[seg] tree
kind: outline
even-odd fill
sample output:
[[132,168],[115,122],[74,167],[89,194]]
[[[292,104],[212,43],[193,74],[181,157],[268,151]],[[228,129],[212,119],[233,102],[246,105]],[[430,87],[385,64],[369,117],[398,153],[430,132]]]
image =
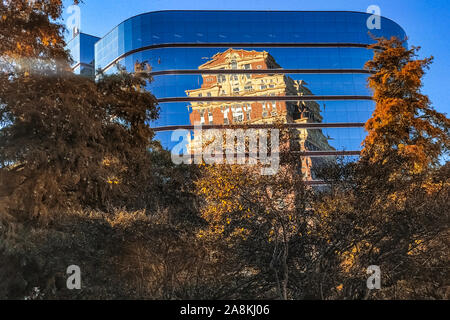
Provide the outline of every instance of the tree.
[[[10,0],[0,4],[0,199],[0,297],[25,298],[37,286],[36,298],[60,298],[73,297],[60,282],[68,261],[83,261],[92,278],[85,278],[92,288],[85,294],[97,297],[148,296],[149,292],[155,293],[154,297],[183,297],[183,289],[167,283],[162,290],[159,283],[184,278],[177,273],[195,274],[184,269],[199,268],[193,261],[202,257],[188,240],[192,235],[182,234],[178,226],[192,211],[192,195],[185,190],[191,172],[168,163],[169,156],[153,138],[153,132],[147,123],[158,116],[156,101],[152,94],[141,89],[151,80],[147,72],[131,74],[120,68],[117,74],[109,76],[101,75],[96,82],[70,73],[68,53],[64,49],[63,26],[54,22],[62,13],[62,2],[58,0]],[[146,272],[135,287],[146,285],[148,289],[137,293],[133,289],[134,281],[126,283],[124,279],[135,279],[138,268],[145,268]],[[152,209],[151,215],[145,211],[120,213],[115,220],[116,207]],[[99,261],[109,266],[97,274]],[[145,265],[136,253],[145,252]],[[156,244],[153,251],[148,249],[148,240]],[[183,265],[179,269],[173,259],[179,259]],[[188,247],[193,252],[184,261]],[[172,252],[164,252],[166,247],[174,247]],[[169,194],[178,197],[177,201],[170,199]],[[101,209],[108,212],[95,212],[90,209]],[[184,217],[175,216],[184,209]],[[154,269],[161,271],[155,279]],[[160,262],[152,260],[156,254]],[[122,261],[131,268],[123,268]],[[135,221],[140,227],[133,229]],[[175,268],[165,270],[170,265]]]
[[122,72],[118,75],[106,76],[95,82],[62,70],[57,70],[39,66],[38,70],[28,69],[26,74],[19,70],[13,73],[1,74],[0,97],[0,116],[3,126],[0,130],[1,195],[6,198],[7,206],[35,216],[42,215],[50,208],[57,210],[79,204],[103,208],[112,200],[118,206],[129,191],[127,187],[148,162],[148,152],[153,134],[146,121],[157,118],[156,99],[149,93],[136,88],[146,84],[146,79]]
[[151,80],[147,73],[130,74],[121,69],[118,74],[100,77],[96,82],[75,75],[70,72],[68,55],[64,48],[63,27],[53,21],[61,15],[62,1],[48,0],[26,1],[2,1],[2,29],[0,36],[6,38],[5,31],[18,30],[10,37],[1,43],[0,88],[0,204],[7,211],[19,216],[46,216],[49,211],[60,212],[64,208],[80,205],[103,209],[109,206],[129,205],[132,191],[136,190],[135,186],[141,173],[149,170],[149,148],[157,146],[152,141],[153,133],[148,124],[149,120],[156,119],[158,112],[155,99],[152,94],[141,89]]
[[371,118],[365,123],[368,134],[364,142],[363,157],[372,163],[384,164],[403,168],[403,173],[420,172],[437,163],[442,151],[448,151],[449,143],[448,129],[450,122],[444,115],[434,110],[428,97],[420,92],[422,85],[422,78],[432,62],[433,57],[420,60],[416,59],[419,48],[414,47],[407,49],[402,41],[395,37],[389,40],[379,38],[377,42],[369,47],[375,51],[373,59],[366,63],[366,68],[373,73],[369,78],[369,87],[373,89],[376,108]]
[[[371,48],[375,51],[373,60],[367,62],[367,68],[374,73],[369,79],[369,85],[374,91],[375,111],[365,126],[368,132],[361,158],[357,163],[336,164],[322,171],[322,177],[329,182],[330,188],[319,193],[314,204],[315,210],[320,218],[320,226],[331,240],[330,244],[340,257],[341,264],[338,278],[341,282],[341,296],[349,298],[443,298],[447,297],[445,280],[448,276],[446,265],[448,246],[449,178],[448,163],[440,164],[441,156],[448,152],[448,118],[432,109],[428,97],[420,92],[422,78],[432,59],[416,60],[417,48],[407,49],[402,41],[394,38],[390,40],[380,39]],[[366,270],[369,265],[379,265],[382,273],[382,291],[370,291],[365,287]]]
[[[322,261],[318,251],[323,241],[312,232],[314,228],[313,213],[310,209],[311,191],[304,183],[301,171],[301,158],[298,153],[293,152],[293,140],[296,134],[286,129],[281,129],[275,125],[280,131],[280,169],[273,175],[261,175],[261,163],[252,165],[224,164],[201,165],[202,173],[196,183],[196,189],[201,205],[201,215],[208,223],[207,227],[197,235],[211,245],[214,255],[219,256],[226,255],[227,259],[220,275],[225,279],[234,277],[237,281],[233,285],[233,295],[227,298],[238,298],[295,299],[320,296],[319,291],[314,284],[318,277],[318,267]],[[327,290],[331,283],[327,278],[327,283],[322,286],[323,291]],[[246,149],[250,157],[253,151],[248,149],[248,144]],[[226,272],[231,265],[234,272]]]
[[[47,60],[45,59],[67,60],[68,55],[64,48],[63,25],[53,22],[62,16],[62,0],[6,0],[1,2],[0,7],[0,56],[4,59],[28,60],[28,62],[38,59]],[[75,5],[80,1],[74,0]]]

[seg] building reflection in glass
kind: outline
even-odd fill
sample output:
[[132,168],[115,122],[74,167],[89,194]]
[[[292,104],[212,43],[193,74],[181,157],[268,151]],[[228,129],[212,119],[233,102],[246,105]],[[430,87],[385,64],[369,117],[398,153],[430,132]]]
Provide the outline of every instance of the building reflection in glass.
[[[280,122],[285,123],[322,123],[319,104],[314,101],[228,101],[219,101],[203,102],[199,101],[191,103],[188,107],[190,114],[190,124],[210,125],[256,124]],[[186,91],[188,97],[212,97],[295,96],[312,95],[311,91],[306,87],[307,83],[302,80],[294,80],[288,76],[279,73],[267,74],[252,73],[238,74],[223,74],[219,73],[202,75],[203,81],[200,88]],[[225,52],[215,54],[209,61],[199,66],[198,70],[258,70],[277,69],[281,68],[270,54],[265,51],[227,49]],[[321,129],[303,129],[297,129],[297,145],[299,151],[320,151],[335,150],[328,142],[327,137],[323,134]],[[306,179],[314,179],[313,168],[325,160],[317,158],[305,157],[302,163],[302,170]],[[191,152],[203,147],[194,136],[189,145]]]

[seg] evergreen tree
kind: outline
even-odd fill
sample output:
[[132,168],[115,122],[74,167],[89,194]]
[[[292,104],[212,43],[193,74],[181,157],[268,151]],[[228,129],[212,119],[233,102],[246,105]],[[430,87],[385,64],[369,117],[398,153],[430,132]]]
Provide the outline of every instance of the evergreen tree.
[[374,92],[374,99],[376,103],[375,111],[366,124],[368,134],[364,142],[363,158],[370,162],[390,166],[395,166],[402,170],[402,174],[420,172],[437,163],[443,152],[448,152],[449,142],[448,130],[450,121],[446,116],[434,110],[428,97],[421,92],[422,84],[422,78],[432,62],[433,58],[417,59],[417,53],[420,48],[413,47],[409,49],[405,47],[405,43],[394,37],[390,40],[380,39],[370,47],[375,53],[373,59],[366,63],[366,68],[373,73],[369,78],[369,86]]

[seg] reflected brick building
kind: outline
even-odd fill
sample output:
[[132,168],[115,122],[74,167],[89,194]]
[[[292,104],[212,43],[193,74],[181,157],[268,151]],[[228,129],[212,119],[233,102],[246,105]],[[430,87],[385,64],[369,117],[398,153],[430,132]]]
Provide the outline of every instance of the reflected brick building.
[[[222,74],[219,70],[259,70],[280,69],[281,67],[267,51],[260,51],[236,50],[231,48],[223,52],[215,54],[211,60],[200,66],[198,70],[217,70],[218,74],[202,74],[203,81],[200,88],[186,91],[188,97],[207,97],[230,96],[249,97],[256,96],[292,96],[313,95],[303,80],[295,80],[283,74],[257,73],[235,74]],[[191,124],[211,125],[254,124],[281,122],[282,123],[321,123],[320,105],[314,101],[263,101],[247,102],[225,101],[202,102],[192,102],[189,107]],[[325,151],[334,150],[320,129],[297,129],[297,144],[299,151]],[[315,163],[310,157],[305,157],[301,167],[306,178],[313,178],[312,170]],[[194,137],[190,144],[189,148],[192,154],[203,147]],[[202,141],[208,138],[203,136]]]

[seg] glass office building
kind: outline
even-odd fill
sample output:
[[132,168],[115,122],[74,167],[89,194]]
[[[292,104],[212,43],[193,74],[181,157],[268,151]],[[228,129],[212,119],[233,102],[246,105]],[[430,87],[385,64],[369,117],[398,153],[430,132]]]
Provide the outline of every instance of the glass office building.
[[71,40],[67,43],[67,48],[71,53],[73,61],[71,66],[74,73],[82,75],[89,77],[95,77],[95,61],[94,63],[95,55],[95,43],[100,40],[100,38],[90,35],[83,33],[76,33]]
[[95,70],[100,69],[107,73],[117,72],[116,65],[120,64],[131,72],[135,71],[137,63],[150,64],[153,80],[148,89],[157,97],[161,111],[159,119],[151,124],[157,131],[157,137],[167,149],[177,143],[170,140],[174,126],[187,127],[196,123],[207,125],[223,125],[235,123],[268,123],[281,119],[285,122],[296,124],[300,131],[302,148],[313,157],[336,155],[356,155],[361,149],[361,143],[365,136],[363,125],[373,112],[372,94],[366,83],[368,74],[363,65],[373,57],[373,52],[366,47],[375,41],[373,37],[397,37],[403,39],[407,36],[400,26],[391,20],[381,16],[381,28],[368,30],[369,14],[356,12],[214,11],[161,11],[142,14],[124,21],[95,43]]

